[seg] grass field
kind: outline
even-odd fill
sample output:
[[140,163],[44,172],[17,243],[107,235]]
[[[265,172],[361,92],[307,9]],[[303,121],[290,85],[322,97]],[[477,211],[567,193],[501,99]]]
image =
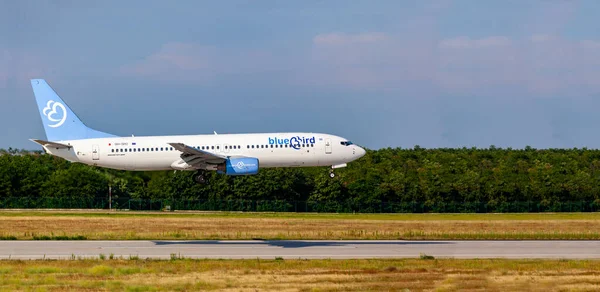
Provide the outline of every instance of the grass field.
[[198,213],[123,212],[57,211],[52,212],[4,211],[0,213],[0,239],[125,239],[272,239],[423,239],[428,240],[447,239],[600,239],[600,213],[499,214],[307,214],[285,213]]
[[534,260],[456,260],[452,259],[436,260],[411,259],[403,260],[194,260],[180,259],[169,261],[123,260],[100,260],[46,261],[0,261],[0,290],[7,291],[22,290],[45,291],[96,291],[101,290],[138,291],[188,291],[193,290],[260,291],[573,291],[598,291],[600,287],[600,261]]

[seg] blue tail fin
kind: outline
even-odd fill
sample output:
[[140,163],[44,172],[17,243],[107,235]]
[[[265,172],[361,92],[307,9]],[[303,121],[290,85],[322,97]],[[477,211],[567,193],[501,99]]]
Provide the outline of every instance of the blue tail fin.
[[48,141],[57,141],[74,140],[94,138],[99,138],[116,137],[113,135],[97,131],[87,127],[75,114],[68,106],[43,79],[32,79],[31,83],[47,137]]

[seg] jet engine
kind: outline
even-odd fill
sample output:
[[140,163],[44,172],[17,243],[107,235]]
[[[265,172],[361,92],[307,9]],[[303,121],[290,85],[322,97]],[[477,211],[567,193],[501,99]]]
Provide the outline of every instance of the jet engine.
[[229,158],[225,163],[218,165],[217,169],[218,173],[235,176],[240,175],[253,175],[258,173],[259,167],[259,162],[257,158],[245,157],[240,158]]

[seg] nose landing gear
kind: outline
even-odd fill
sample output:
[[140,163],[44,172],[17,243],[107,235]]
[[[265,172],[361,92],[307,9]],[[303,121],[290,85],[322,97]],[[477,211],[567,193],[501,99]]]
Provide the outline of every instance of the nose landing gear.
[[340,164],[332,165],[329,171],[329,174],[330,178],[334,178],[335,176],[334,169],[346,167],[348,165],[345,163]]

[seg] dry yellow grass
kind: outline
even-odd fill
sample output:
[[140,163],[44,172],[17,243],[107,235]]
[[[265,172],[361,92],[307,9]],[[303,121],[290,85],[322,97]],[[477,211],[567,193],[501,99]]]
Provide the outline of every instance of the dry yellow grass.
[[504,219],[472,220],[457,219],[433,220],[422,220],[361,219],[306,217],[247,217],[208,215],[196,216],[112,216],[107,214],[94,216],[44,215],[28,215],[2,214],[0,218],[0,236],[21,239],[31,239],[35,236],[83,236],[88,239],[251,239],[255,238],[268,239],[600,239],[600,219],[590,219],[508,220]]
[[116,260],[44,261],[0,261],[0,290],[81,291],[85,290],[102,291],[108,290],[145,291],[155,290],[162,291],[214,290],[225,291],[443,291],[597,291],[600,287],[600,261],[528,260],[429,260],[408,259],[404,260],[290,260],[280,261],[268,260],[176,260],[172,261]]

